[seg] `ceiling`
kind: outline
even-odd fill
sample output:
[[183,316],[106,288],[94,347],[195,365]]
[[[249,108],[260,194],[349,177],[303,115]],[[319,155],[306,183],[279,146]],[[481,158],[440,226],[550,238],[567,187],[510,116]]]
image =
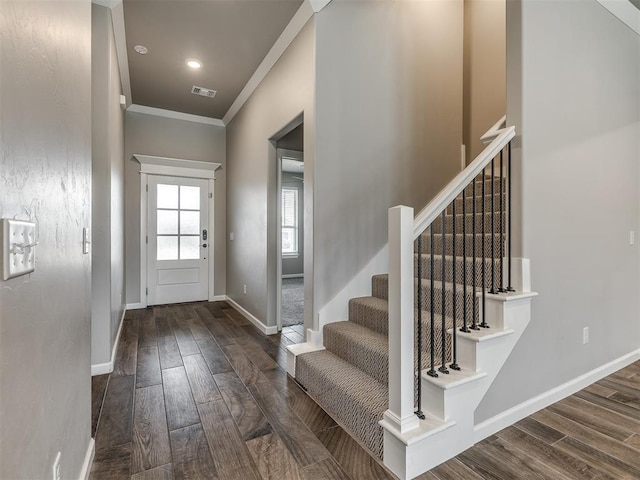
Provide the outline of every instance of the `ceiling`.
[[[134,104],[219,119],[222,119],[299,8],[304,0],[124,0],[124,20],[132,102]],[[213,99],[191,94],[193,85],[218,91]],[[195,70],[188,67],[185,62],[189,57],[202,61],[202,68]],[[147,55],[140,55],[133,50],[134,45],[144,45],[148,50]]]

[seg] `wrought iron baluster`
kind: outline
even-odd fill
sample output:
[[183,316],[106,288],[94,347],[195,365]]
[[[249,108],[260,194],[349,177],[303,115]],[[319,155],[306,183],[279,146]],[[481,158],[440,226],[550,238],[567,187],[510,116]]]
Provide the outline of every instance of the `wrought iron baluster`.
[[473,277],[472,282],[473,286],[472,309],[472,324],[471,329],[475,330],[479,330],[476,313],[477,309],[477,297],[476,293],[477,275],[477,262],[476,233],[476,202],[477,192],[476,194],[477,175],[473,180],[472,207],[472,246],[473,264],[472,269]]
[[496,289],[495,274],[495,248],[496,244],[495,231],[495,156],[491,161],[491,288],[488,292],[493,294],[497,293]]
[[423,306],[422,293],[423,280],[422,271],[422,235],[419,235],[417,241],[417,272],[418,278],[417,301],[418,316],[417,335],[417,373],[415,382],[417,383],[417,405],[415,413],[420,419],[425,419],[425,416],[421,409],[422,394],[421,381],[422,357],[422,340],[422,310]]
[[[467,264],[466,223],[466,187],[462,193],[462,220],[463,256],[463,326],[461,329],[462,332],[469,332],[467,325]],[[454,219],[454,227],[455,225],[455,217]]]
[[499,209],[500,219],[499,221],[500,225],[499,249],[500,253],[500,266],[499,270],[500,274],[500,285],[499,292],[505,292],[504,281],[504,266],[505,244],[504,206],[504,197],[505,195],[504,186],[503,155],[504,149],[500,150],[500,211]]
[[512,280],[511,276],[512,270],[511,266],[512,256],[512,230],[511,207],[511,177],[512,173],[511,166],[511,141],[507,145],[507,215],[508,213],[507,223],[508,231],[507,236],[508,244],[507,248],[508,252],[508,264],[507,268],[508,272],[508,283],[506,291],[511,292],[515,291],[512,285]]
[[485,189],[486,183],[486,166],[482,171],[482,243],[482,257],[482,300],[481,305],[482,311],[480,327],[487,328],[490,326],[486,322],[486,245],[486,227],[485,223],[486,215],[486,193]]
[[440,372],[444,374],[450,373],[446,366],[446,308],[446,286],[445,282],[446,244],[445,210],[441,215],[442,234],[441,279],[441,350],[441,365],[438,370]]
[[435,323],[434,292],[435,288],[434,279],[434,233],[433,229],[435,221],[429,226],[430,232],[430,301],[429,303],[430,307],[430,368],[427,373],[430,377],[439,377],[434,367],[435,365]]
[[[453,298],[453,310],[452,315],[453,319],[452,340],[452,362],[448,367],[454,370],[461,370],[457,362],[457,284],[456,265],[457,261],[456,238],[456,199],[453,200],[452,207],[452,233],[453,237],[452,244],[452,253],[451,257],[452,261],[452,266]],[[443,213],[443,219],[444,217],[444,211]]]

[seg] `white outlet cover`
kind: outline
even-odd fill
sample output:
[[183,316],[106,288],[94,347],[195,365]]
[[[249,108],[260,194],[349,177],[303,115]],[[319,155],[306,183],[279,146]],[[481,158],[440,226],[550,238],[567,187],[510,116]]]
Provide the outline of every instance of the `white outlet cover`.
[[30,273],[35,271],[36,223],[11,219],[2,219],[2,266],[3,280],[5,280]]

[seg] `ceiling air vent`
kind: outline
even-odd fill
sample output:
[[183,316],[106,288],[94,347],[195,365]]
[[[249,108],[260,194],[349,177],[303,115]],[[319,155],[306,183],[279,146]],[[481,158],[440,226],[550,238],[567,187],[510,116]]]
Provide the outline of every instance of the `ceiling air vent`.
[[191,92],[193,94],[209,98],[214,98],[215,94],[216,96],[216,91],[214,90],[196,86],[193,86]]

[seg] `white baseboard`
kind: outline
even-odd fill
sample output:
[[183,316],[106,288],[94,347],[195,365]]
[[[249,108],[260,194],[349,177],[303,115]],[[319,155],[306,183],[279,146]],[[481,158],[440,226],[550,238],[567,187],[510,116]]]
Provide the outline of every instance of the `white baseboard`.
[[224,295],[216,295],[214,296],[212,301],[225,301],[227,300],[227,296],[223,294]]
[[476,443],[534,413],[578,391],[626,366],[640,360],[640,349],[638,349],[554,388],[507,410],[474,426],[474,442]]
[[120,337],[123,325],[125,315],[128,308],[125,308],[122,314],[118,330],[111,353],[111,357],[109,362],[100,364],[92,365],[91,368],[91,376],[93,376],[111,373],[113,371],[114,367],[115,358]]
[[283,279],[298,278],[304,278],[304,273],[299,273],[301,274],[283,274],[282,277]]
[[134,310],[147,308],[147,305],[140,303],[134,303],[130,304],[127,304],[126,306],[126,310]]
[[78,480],[88,480],[90,474],[92,463],[94,458],[95,450],[95,442],[93,438],[90,438],[85,457],[80,473]]
[[239,312],[248,320],[261,331],[267,335],[277,334],[277,326],[267,326],[257,318],[245,309],[232,299],[226,296],[226,301],[235,309]]

